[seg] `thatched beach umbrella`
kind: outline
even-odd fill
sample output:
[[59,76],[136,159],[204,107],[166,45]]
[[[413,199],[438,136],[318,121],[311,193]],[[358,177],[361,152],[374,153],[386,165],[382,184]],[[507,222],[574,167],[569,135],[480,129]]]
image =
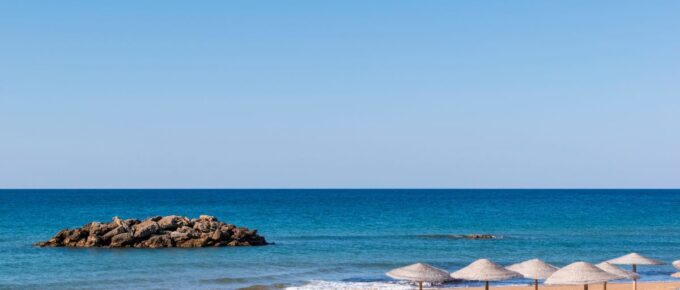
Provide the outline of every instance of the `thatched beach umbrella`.
[[411,265],[399,268],[394,269],[386,273],[386,275],[392,278],[400,280],[407,280],[419,283],[419,289],[422,290],[423,282],[443,282],[451,279],[450,278],[448,272],[444,270],[440,269],[424,263],[417,263]]
[[[632,272],[636,272],[636,265],[659,265],[663,264],[663,262],[653,259],[645,257],[637,253],[631,253],[608,261],[606,261],[612,264],[627,265],[632,265]],[[633,283],[634,289],[637,289],[637,278],[633,279]]]
[[[639,278],[639,274],[635,273],[636,272],[627,271],[618,267],[607,262],[603,262],[598,264],[595,266],[603,270],[608,273],[616,275],[620,277],[619,279],[629,279],[634,280]],[[603,289],[606,290],[607,284],[606,280],[604,283]]]
[[[672,262],[673,267],[674,267],[679,270],[680,270],[680,260],[675,260],[677,261]],[[680,272],[676,272],[676,273],[671,274],[671,277],[678,278],[680,278]]]
[[559,269],[552,265],[548,264],[543,261],[539,259],[532,259],[523,262],[511,265],[506,268],[512,271],[516,272],[520,274],[525,278],[532,279],[534,280],[534,288],[537,290],[538,288],[538,280],[542,280],[546,279]]
[[465,267],[451,274],[454,279],[458,279],[474,281],[485,281],[485,290],[488,290],[489,286],[489,281],[500,281],[509,279],[523,277],[518,273],[507,269],[487,259],[479,259]]
[[584,290],[588,290],[588,284],[599,283],[620,278],[618,276],[609,273],[589,263],[583,262],[576,262],[559,269],[543,282],[548,285],[584,285]]

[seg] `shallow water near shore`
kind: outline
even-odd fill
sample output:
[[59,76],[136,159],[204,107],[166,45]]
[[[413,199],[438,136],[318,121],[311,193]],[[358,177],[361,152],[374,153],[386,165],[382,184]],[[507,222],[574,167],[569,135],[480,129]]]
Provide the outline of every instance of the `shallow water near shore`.
[[[257,285],[280,288],[288,286],[343,285],[392,282],[383,273],[393,268],[420,261],[453,271],[482,256],[507,265],[537,256],[560,267],[576,260],[598,262],[634,251],[669,262],[680,258],[680,190],[0,190],[0,284],[0,289],[107,289],[111,288],[156,289],[162,288],[235,289]],[[223,221],[256,229],[275,245],[259,247],[184,249],[90,249],[34,248],[31,243],[48,239],[61,228],[81,226],[91,221],[108,221],[114,216],[143,219],[150,216],[170,214],[196,217],[201,214],[214,215]],[[656,267],[639,267],[643,280],[669,280],[674,269],[668,264]],[[468,240],[459,236],[472,233],[496,235],[493,240]],[[504,284],[527,283],[522,280],[511,280]],[[446,286],[474,285],[453,283]],[[404,286],[392,284],[395,289]]]

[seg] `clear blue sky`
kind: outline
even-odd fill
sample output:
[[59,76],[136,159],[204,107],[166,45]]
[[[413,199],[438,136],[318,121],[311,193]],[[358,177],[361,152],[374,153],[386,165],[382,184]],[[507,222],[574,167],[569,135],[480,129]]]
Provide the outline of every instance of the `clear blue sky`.
[[0,188],[157,187],[488,187],[680,187],[680,1],[253,1],[0,1]]

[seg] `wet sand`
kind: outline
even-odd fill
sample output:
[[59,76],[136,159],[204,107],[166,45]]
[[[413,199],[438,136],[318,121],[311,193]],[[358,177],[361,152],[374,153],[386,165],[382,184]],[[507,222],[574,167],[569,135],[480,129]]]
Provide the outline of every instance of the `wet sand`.
[[[639,282],[637,289],[640,290],[673,290],[680,289],[680,281],[676,282]],[[583,286],[576,285],[562,286],[545,285],[539,284],[539,290],[582,290]],[[633,286],[632,282],[615,283],[607,283],[607,290],[633,290]],[[490,290],[534,290],[534,286],[502,286],[494,287],[493,283],[490,283]],[[442,289],[440,290],[448,289],[452,290],[456,289],[460,290],[462,288],[472,290],[483,290],[483,287],[457,287],[455,288],[431,288],[434,289]],[[588,290],[604,290],[603,284],[593,284],[589,285]]]

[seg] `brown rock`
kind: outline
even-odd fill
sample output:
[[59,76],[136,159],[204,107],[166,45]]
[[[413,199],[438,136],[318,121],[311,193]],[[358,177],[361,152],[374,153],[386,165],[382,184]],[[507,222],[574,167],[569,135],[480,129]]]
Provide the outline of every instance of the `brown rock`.
[[134,239],[132,234],[130,233],[122,233],[112,237],[111,240],[110,246],[113,247],[121,247],[129,245],[133,242]]
[[209,222],[203,220],[199,220],[194,224],[193,229],[194,229],[198,231],[203,232],[205,233],[210,232],[210,226]]
[[150,220],[148,220],[134,226],[134,235],[133,233],[134,238],[141,239],[145,239],[159,232],[160,228],[158,224],[154,221]]
[[164,217],[157,221],[159,226],[162,230],[174,230],[178,228],[182,222],[182,221],[180,217],[175,215],[170,215],[172,216],[168,216]]
[[142,221],[134,219],[127,219],[123,220],[115,216],[110,223],[93,222],[86,224],[81,228],[60,230],[54,237],[47,241],[33,244],[42,247],[109,247],[113,248],[120,247],[155,248],[170,247],[198,247],[221,246],[244,246],[267,245],[265,238],[258,235],[257,231],[220,222],[213,216],[202,215],[197,219],[192,220],[181,216],[152,217]]
[[141,221],[134,219],[127,219],[122,222],[129,227],[133,227],[131,226],[141,223]]
[[170,238],[174,241],[177,242],[184,241],[190,239],[189,235],[186,233],[175,232],[171,232],[170,234]]
[[81,239],[76,242],[75,243],[75,247],[86,247],[87,239],[86,237],[85,239]]
[[69,245],[74,244],[74,245],[81,239],[83,239],[87,237],[87,232],[83,231],[79,229],[73,229],[75,230],[70,230],[65,238],[64,237],[63,243]]
[[215,230],[217,231],[214,231],[211,237],[212,240],[216,241],[220,241],[222,238],[222,232],[219,230]]
[[204,215],[200,215],[199,218],[199,220],[205,220],[210,222],[214,221],[218,221],[217,220],[214,216]]
[[100,237],[92,235],[91,235],[89,236],[88,236],[84,245],[84,247],[97,247],[101,245],[102,241]]
[[194,245],[197,247],[203,247],[207,246],[210,240],[208,237],[206,237],[202,238],[194,239]]
[[70,231],[67,229],[63,229],[57,233],[53,238],[53,239],[58,241],[60,242],[64,240],[68,235]]
[[182,233],[189,233],[194,232],[193,228],[192,228],[188,226],[183,226],[179,228],[175,231]]
[[113,236],[124,233],[126,232],[123,226],[119,226],[114,229],[106,233],[101,237],[102,241],[106,242],[110,241]]
[[107,232],[108,232],[109,228],[108,229],[108,224],[103,224],[98,222],[95,222],[91,223],[89,230],[90,235],[99,236]]
[[171,247],[173,246],[173,242],[169,235],[154,235],[149,238],[145,243],[147,247],[154,248]]
[[159,216],[155,216],[148,219],[149,220],[157,222],[164,217]]
[[495,239],[496,237],[496,236],[489,234],[470,234],[463,236],[467,239]]
[[112,219],[112,223],[113,223],[118,226],[123,226],[123,222],[118,216],[114,216]]

